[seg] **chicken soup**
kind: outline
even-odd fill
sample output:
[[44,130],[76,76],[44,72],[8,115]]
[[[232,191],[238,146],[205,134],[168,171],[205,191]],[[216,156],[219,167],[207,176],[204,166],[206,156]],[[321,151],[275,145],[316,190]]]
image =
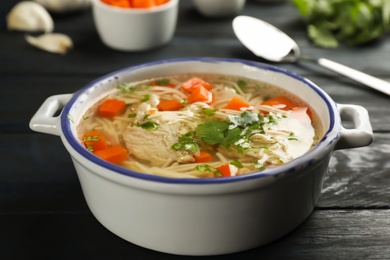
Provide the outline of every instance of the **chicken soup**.
[[138,172],[178,178],[210,178],[235,176],[259,171],[286,163],[302,155],[315,146],[321,133],[314,114],[302,100],[274,86],[250,79],[222,75],[200,74],[186,74],[118,84],[116,91],[101,100],[83,116],[84,120],[78,127],[80,140],[90,152],[103,159]]

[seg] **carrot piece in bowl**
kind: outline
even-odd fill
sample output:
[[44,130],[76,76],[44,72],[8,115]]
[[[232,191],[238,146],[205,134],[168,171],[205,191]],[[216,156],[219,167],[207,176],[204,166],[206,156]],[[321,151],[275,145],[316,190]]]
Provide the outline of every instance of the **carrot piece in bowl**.
[[292,110],[296,105],[295,103],[286,97],[284,96],[280,96],[272,98],[271,98],[262,102],[262,105],[266,105],[270,106],[283,110]]
[[108,99],[104,101],[104,102],[98,109],[98,113],[100,116],[111,117],[117,116],[123,113],[126,107],[126,103],[123,101],[115,99]]
[[107,142],[105,138],[101,132],[99,131],[94,130],[86,133],[83,136],[83,142],[85,146],[89,151],[93,152],[107,148],[108,146]]
[[231,176],[232,175],[231,173],[230,166],[229,164],[225,164],[223,165],[222,165],[216,168],[222,175],[222,176],[227,177]]
[[193,90],[188,97],[188,99],[191,103],[198,102],[203,102],[209,104],[213,101],[214,97],[213,94],[204,87],[200,85]]
[[161,111],[176,111],[184,107],[184,105],[177,100],[173,99],[171,100],[161,101],[157,106],[157,108]]
[[212,160],[212,158],[211,154],[205,151],[200,151],[199,155],[193,155],[193,156],[195,160],[195,162],[199,163],[204,162],[208,162]]
[[240,98],[236,96],[234,96],[228,103],[225,107],[227,109],[236,110],[240,110],[242,108],[246,108],[251,106],[246,102]]
[[199,78],[195,77],[194,77],[184,82],[181,86],[181,88],[188,93],[191,93],[200,86],[203,86],[205,89],[210,90],[214,87],[213,86],[207,82]]
[[96,151],[94,154],[99,157],[107,161],[112,163],[117,164],[127,159],[127,150],[121,146],[119,145],[115,145],[102,150]]

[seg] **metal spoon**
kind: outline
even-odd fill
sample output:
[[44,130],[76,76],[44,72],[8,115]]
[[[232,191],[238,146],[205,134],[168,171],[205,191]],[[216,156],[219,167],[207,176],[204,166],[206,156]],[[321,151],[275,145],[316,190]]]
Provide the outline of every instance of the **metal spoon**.
[[347,77],[386,94],[390,96],[390,83],[359,71],[346,66],[324,58],[314,59],[300,56],[300,49],[296,42],[286,34],[272,25],[254,17],[246,16],[237,16],[233,21],[233,29],[236,35],[243,45],[253,52],[257,56],[261,57],[267,60],[275,62],[296,62],[300,59],[305,60],[315,61],[321,66]]

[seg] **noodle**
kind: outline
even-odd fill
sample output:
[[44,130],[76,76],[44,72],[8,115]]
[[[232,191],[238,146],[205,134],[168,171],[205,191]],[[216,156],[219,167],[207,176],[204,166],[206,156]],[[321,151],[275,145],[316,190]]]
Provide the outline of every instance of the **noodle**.
[[[185,74],[156,79],[150,79],[139,82],[119,84],[117,92],[111,94],[106,98],[124,101],[127,107],[122,114],[109,118],[100,115],[95,111],[81,123],[83,132],[97,130],[101,132],[110,146],[119,145],[127,149],[128,159],[119,163],[123,167],[140,172],[174,178],[206,178],[220,176],[219,166],[228,164],[232,172],[231,176],[245,174],[285,163],[305,153],[316,144],[321,131],[315,123],[315,119],[311,121],[306,114],[262,104],[263,101],[275,96],[286,96],[296,102],[297,107],[307,107],[304,103],[290,94],[262,82],[241,78],[207,74]],[[209,103],[201,101],[187,102],[191,93],[186,93],[182,87],[183,83],[195,77],[201,78],[212,85],[213,102]],[[227,105],[235,96],[250,105],[237,110],[227,109]],[[161,110],[159,107],[162,101],[175,100],[183,107],[176,110]],[[200,156],[200,150],[211,154],[211,160],[206,162],[196,162],[196,156]],[[224,138],[220,137],[218,129],[228,122],[228,128],[224,128]]]

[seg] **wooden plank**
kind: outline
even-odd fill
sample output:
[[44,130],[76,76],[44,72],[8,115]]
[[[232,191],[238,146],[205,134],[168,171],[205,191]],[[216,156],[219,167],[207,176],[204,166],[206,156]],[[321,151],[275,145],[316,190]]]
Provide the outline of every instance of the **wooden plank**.
[[390,148],[390,140],[388,134],[376,134],[373,144],[369,146],[361,148],[341,150],[334,152],[330,162],[329,167],[324,183],[323,188],[318,207],[343,208],[390,208],[390,163],[388,159]]
[[[196,56],[240,58],[260,61],[264,61],[250,53],[235,37],[231,24],[232,17],[221,19],[208,19],[196,13],[190,1],[181,1],[181,5],[179,20],[174,38],[170,44],[158,49],[140,53],[133,53],[116,51],[104,46],[98,36],[94,26],[91,12],[85,12],[67,16],[55,16],[56,31],[68,34],[74,40],[75,48],[69,54],[62,56],[44,52],[31,47],[23,40],[24,34],[19,32],[0,31],[2,63],[8,65],[1,68],[2,72],[7,75],[29,75],[33,74],[50,75],[67,75],[71,76],[87,74],[103,74],[132,65],[152,61],[172,58]],[[390,58],[390,41],[380,41],[374,49],[369,46],[354,48],[341,46],[337,51],[319,48],[312,45],[306,35],[306,28],[294,7],[290,4],[272,5],[261,5],[248,1],[242,14],[258,17],[277,26],[283,30],[289,31],[290,36],[298,41],[304,54],[315,57],[325,57],[345,64],[374,75],[383,76],[388,76],[387,63]],[[296,70],[299,74],[313,74],[298,66],[287,64],[282,64],[283,67]],[[325,73],[322,69],[315,73]],[[279,14],[288,13],[291,15],[285,16]],[[2,23],[0,27],[6,27]]]
[[[139,247],[119,238],[106,229],[88,212],[77,212],[59,213],[42,212],[27,214],[0,214],[0,241],[2,252],[2,257],[6,259],[73,259],[85,258],[104,259],[122,259],[126,258],[139,259],[161,259],[172,260],[193,258],[161,253]],[[274,242],[267,245],[239,253],[212,257],[217,260],[244,259],[382,259],[388,259],[390,252],[390,210],[317,210],[300,226],[289,234]],[[210,259],[210,257],[199,257],[199,259]]]

